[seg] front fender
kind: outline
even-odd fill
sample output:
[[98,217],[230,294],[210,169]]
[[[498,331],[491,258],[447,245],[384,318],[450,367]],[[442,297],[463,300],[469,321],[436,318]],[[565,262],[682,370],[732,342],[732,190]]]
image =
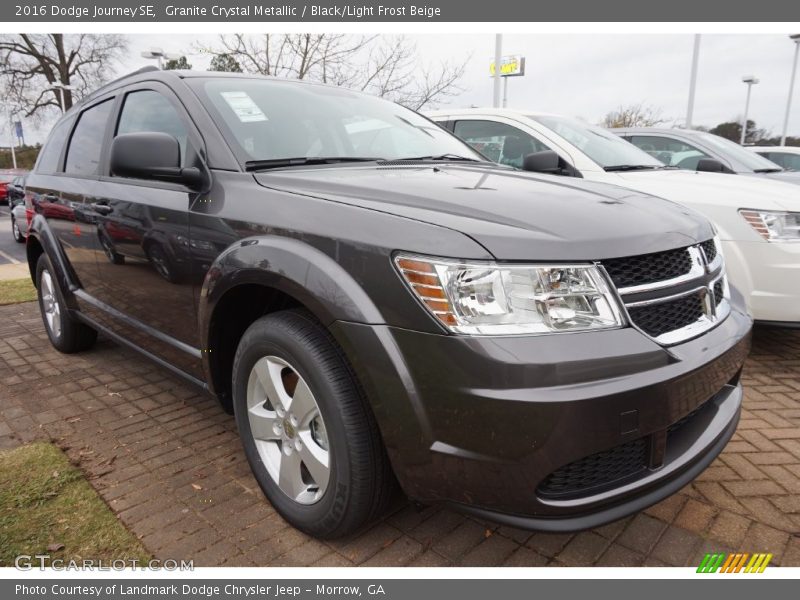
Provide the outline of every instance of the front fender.
[[386,322],[381,312],[356,280],[335,261],[323,252],[297,239],[268,235],[243,239],[231,246],[218,256],[207,272],[201,288],[198,315],[203,347],[208,347],[210,319],[216,305],[226,292],[237,286],[248,284],[258,284],[273,288],[285,293],[304,305],[326,326],[338,320],[369,324],[380,324]]

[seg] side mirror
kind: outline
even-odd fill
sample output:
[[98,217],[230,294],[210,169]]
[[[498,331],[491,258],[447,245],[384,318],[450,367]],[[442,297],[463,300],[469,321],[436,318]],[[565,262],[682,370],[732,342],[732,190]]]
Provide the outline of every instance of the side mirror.
[[522,170],[533,172],[557,174],[561,171],[559,164],[559,157],[556,152],[549,150],[545,150],[526,155],[523,159]]
[[696,171],[701,172],[708,172],[723,173],[728,171],[723,164],[719,161],[715,159],[709,158],[701,158],[697,164]]
[[140,132],[119,135],[112,141],[110,156],[111,171],[113,175],[124,177],[180,183],[190,187],[197,187],[203,184],[204,178],[201,170],[193,167],[183,169],[180,164],[180,145],[177,139],[169,134],[158,132]]

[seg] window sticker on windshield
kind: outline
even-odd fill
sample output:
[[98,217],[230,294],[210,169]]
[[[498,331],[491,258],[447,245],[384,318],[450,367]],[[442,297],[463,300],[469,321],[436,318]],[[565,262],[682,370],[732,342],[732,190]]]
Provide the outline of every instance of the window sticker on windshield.
[[221,92],[222,96],[242,123],[268,121],[266,116],[247,93],[242,91]]

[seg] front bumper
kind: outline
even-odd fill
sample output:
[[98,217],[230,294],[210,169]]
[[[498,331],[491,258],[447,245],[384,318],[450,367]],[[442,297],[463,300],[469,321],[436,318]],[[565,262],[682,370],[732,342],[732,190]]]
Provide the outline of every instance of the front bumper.
[[[740,371],[749,349],[750,320],[740,304],[733,303],[731,315],[715,329],[684,344],[663,348],[631,328],[602,332],[531,337],[469,337],[426,334],[384,326],[335,323],[332,330],[347,353],[371,401],[394,469],[407,495],[421,502],[445,502],[502,521],[541,530],[572,530],[595,526],[644,508],[686,485],[718,455],[735,430],[741,406]],[[562,497],[542,494],[542,485],[552,473],[591,457],[630,443],[646,446],[646,468],[633,477],[629,476]],[[692,413],[691,417],[674,433],[667,430]]]
[[756,321],[774,322],[789,326],[800,326],[800,243],[772,242],[760,241],[744,242],[722,241],[729,280],[744,296],[751,314]]

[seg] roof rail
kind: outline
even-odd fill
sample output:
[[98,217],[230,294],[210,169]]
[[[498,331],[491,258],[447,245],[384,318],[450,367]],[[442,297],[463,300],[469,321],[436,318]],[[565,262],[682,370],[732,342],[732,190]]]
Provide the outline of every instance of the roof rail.
[[157,71],[161,70],[153,65],[148,65],[141,68],[113,80],[98,88],[89,95],[88,98],[94,97],[99,93],[113,85],[128,78],[141,74]]

